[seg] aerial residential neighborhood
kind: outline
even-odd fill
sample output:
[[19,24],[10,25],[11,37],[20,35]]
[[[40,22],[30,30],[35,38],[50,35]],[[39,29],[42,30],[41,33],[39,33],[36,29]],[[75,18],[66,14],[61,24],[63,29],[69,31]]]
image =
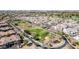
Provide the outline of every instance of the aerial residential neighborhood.
[[5,10],[7,11],[0,11],[0,49],[78,49],[79,47],[79,11],[27,11],[23,10],[25,11],[21,10],[17,11],[13,10],[15,11]]

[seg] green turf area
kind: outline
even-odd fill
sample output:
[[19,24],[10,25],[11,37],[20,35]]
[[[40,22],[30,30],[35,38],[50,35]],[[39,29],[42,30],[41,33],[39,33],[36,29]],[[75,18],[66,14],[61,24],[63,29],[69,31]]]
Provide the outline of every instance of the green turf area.
[[44,29],[39,27],[37,27],[29,29],[29,32],[32,33],[32,34],[36,40],[41,41],[45,40],[43,39],[50,33],[48,31]]
[[22,20],[16,19],[18,20],[14,20],[13,23],[15,26],[18,26],[25,30],[25,29],[29,29],[31,26],[32,25],[28,22],[24,20]]
[[18,27],[19,24],[26,24],[28,23],[24,20],[22,20],[16,19],[18,20],[14,20],[13,22],[16,26],[16,23]]

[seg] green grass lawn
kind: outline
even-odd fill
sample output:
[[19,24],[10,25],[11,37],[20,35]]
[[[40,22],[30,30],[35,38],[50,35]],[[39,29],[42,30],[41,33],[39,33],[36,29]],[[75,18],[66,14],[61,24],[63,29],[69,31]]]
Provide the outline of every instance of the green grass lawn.
[[37,27],[29,29],[29,32],[32,33],[32,34],[36,40],[41,41],[45,40],[43,39],[50,33],[48,31],[44,29],[39,27]]
[[13,23],[15,26],[18,26],[25,30],[25,29],[29,29],[31,26],[32,25],[28,22],[24,20],[22,20],[16,19],[18,20],[14,20]]

